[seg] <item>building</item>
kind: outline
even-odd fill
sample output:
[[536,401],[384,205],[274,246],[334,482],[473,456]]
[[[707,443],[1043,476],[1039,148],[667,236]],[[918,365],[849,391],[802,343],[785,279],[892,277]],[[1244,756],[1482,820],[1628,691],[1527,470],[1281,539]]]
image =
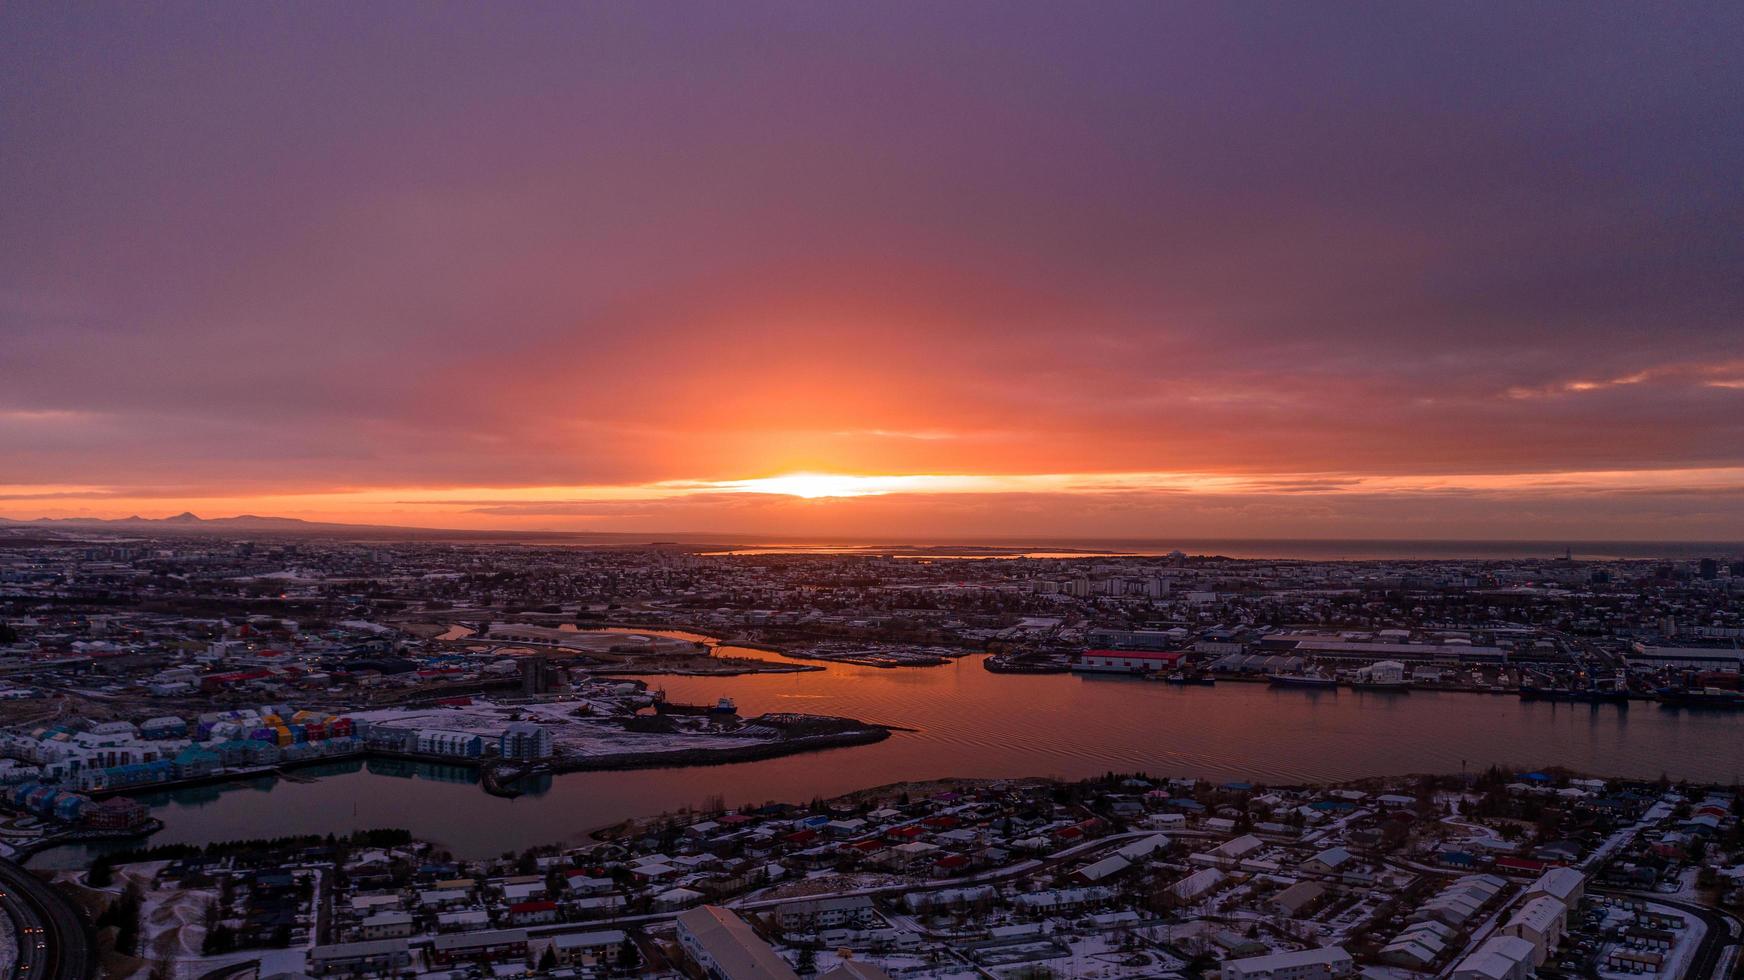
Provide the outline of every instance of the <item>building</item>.
[[1171,650],[1177,641],[1177,636],[1169,631],[1159,630],[1127,630],[1096,628],[1088,632],[1087,640],[1090,646],[1104,652],[1115,651],[1149,651],[1158,652]]
[[509,929],[437,935],[431,942],[429,957],[436,965],[447,966],[457,962],[494,962],[512,959],[524,960],[526,956],[528,937],[524,929]]
[[1729,672],[1737,673],[1744,669],[1744,648],[1676,647],[1654,646],[1637,643],[1625,657],[1631,668],[1639,667],[1645,669],[1674,668]]
[[418,753],[469,758],[476,758],[482,755],[483,747],[482,739],[478,735],[462,732],[435,730],[422,730],[417,732],[414,741],[414,750]]
[[579,933],[563,933],[552,938],[552,947],[559,964],[575,966],[598,964],[615,965],[619,958],[627,934],[620,930],[610,929]]
[[1462,927],[1499,896],[1506,885],[1505,880],[1493,875],[1466,875],[1450,883],[1441,891],[1410,913],[1409,921],[1416,922],[1432,919],[1456,928]]
[[311,949],[307,958],[307,969],[313,976],[342,975],[384,975],[398,972],[411,966],[411,956],[405,939],[387,939],[318,946]]
[[1177,665],[1185,653],[1180,651],[1170,652],[1128,651],[1099,649],[1087,651],[1071,669],[1079,672],[1139,674],[1171,669]]
[[547,728],[528,722],[516,722],[509,725],[499,739],[499,753],[502,758],[514,760],[536,760],[549,758],[554,752],[553,737]]
[[778,925],[783,932],[813,933],[823,929],[846,928],[861,928],[876,924],[877,918],[871,897],[865,896],[853,896],[790,902],[778,907],[775,914]]
[[559,908],[555,902],[547,901],[527,901],[510,905],[508,910],[510,922],[517,926],[523,926],[554,923],[558,920]]
[[1607,969],[1614,972],[1639,974],[1643,973],[1658,974],[1664,969],[1665,958],[1662,953],[1645,950],[1637,950],[1622,946],[1616,946],[1607,954],[1605,964]]
[[1350,974],[1353,969],[1353,959],[1342,947],[1333,946],[1322,948],[1272,954],[1225,961],[1221,970],[1224,980],[1328,980]]
[[148,806],[138,800],[117,796],[92,803],[83,809],[83,820],[88,828],[101,830],[127,830],[144,825],[150,819]]
[[364,940],[394,939],[411,937],[413,930],[413,917],[408,913],[396,911],[383,911],[374,914],[362,920],[358,926],[358,936]]
[[1456,966],[1451,980],[1526,980],[1533,975],[1533,948],[1530,942],[1513,936],[1493,936]]
[[734,912],[717,906],[704,905],[685,912],[677,917],[677,935],[680,946],[710,980],[798,980],[798,974]]
[[1568,907],[1546,894],[1527,899],[1499,930],[1501,935],[1518,937],[1531,943],[1533,947],[1533,966],[1541,966],[1560,943],[1564,933]]
[[1586,876],[1581,872],[1571,867],[1559,867],[1548,870],[1526,890],[1525,896],[1547,895],[1559,901],[1570,911],[1575,910],[1584,895]]
[[1300,881],[1274,896],[1271,902],[1272,910],[1278,915],[1288,918],[1294,918],[1302,915],[1316,904],[1326,894],[1326,886],[1316,881]]
[[1298,867],[1303,874],[1324,878],[1368,877],[1356,860],[1355,856],[1344,847],[1333,847],[1321,851],[1305,861]]
[[1442,644],[1356,641],[1309,634],[1268,636],[1268,644],[1281,649],[1288,640],[1295,643],[1286,648],[1297,656],[1311,656],[1317,660],[1372,663],[1384,661],[1419,664],[1475,663],[1500,664],[1507,660],[1506,652],[1497,646],[1450,643]]

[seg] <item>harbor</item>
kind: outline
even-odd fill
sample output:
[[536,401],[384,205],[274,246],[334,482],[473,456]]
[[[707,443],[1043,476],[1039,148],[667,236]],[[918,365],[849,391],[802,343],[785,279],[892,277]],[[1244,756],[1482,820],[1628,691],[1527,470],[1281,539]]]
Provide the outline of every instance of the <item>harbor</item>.
[[[672,700],[704,705],[729,696],[748,715],[801,711],[869,719],[893,728],[889,737],[867,744],[689,769],[678,781],[661,768],[561,773],[535,778],[535,786],[513,800],[485,794],[470,771],[459,783],[413,763],[356,765],[309,782],[266,779],[138,796],[165,825],[152,843],[333,832],[400,824],[461,854],[490,854],[552,840],[572,839],[628,817],[674,812],[719,795],[733,805],[845,792],[879,783],[954,776],[995,778],[1037,775],[1080,778],[1110,771],[1139,771],[1266,784],[1289,784],[1425,772],[1475,771],[1491,764],[1539,765],[1550,759],[1575,770],[1729,782],[1744,774],[1744,747],[1736,714],[1644,704],[1633,709],[1417,689],[1408,696],[1338,687],[1325,690],[1280,688],[1263,682],[1175,685],[1125,677],[1072,674],[998,675],[983,669],[978,655],[935,668],[905,671],[835,665],[815,673],[653,678]],[[38,858],[57,865],[86,859],[81,849],[59,848]]]

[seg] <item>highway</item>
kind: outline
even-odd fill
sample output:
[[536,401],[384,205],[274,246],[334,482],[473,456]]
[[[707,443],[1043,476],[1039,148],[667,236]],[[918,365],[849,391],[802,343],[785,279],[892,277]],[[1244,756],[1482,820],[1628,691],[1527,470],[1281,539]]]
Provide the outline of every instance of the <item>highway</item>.
[[79,911],[70,901],[12,861],[0,860],[0,908],[13,922],[19,946],[16,976],[21,980],[89,980],[96,966],[91,933]]

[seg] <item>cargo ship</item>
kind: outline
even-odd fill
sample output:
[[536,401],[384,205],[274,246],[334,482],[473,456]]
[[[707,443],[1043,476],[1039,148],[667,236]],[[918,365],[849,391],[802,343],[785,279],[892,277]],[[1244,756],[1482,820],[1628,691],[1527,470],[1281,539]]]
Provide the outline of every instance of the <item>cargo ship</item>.
[[713,705],[688,704],[668,701],[663,691],[657,693],[653,706],[657,714],[697,716],[706,715],[737,715],[736,703],[729,697],[722,697]]

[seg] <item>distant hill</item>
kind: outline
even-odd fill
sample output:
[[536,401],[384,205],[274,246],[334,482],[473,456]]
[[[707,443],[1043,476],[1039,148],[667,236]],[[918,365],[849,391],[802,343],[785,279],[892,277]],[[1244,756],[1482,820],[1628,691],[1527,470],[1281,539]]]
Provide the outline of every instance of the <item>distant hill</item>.
[[244,536],[251,535],[323,537],[359,540],[422,540],[590,543],[612,546],[666,547],[684,551],[725,549],[738,546],[697,536],[695,541],[682,544],[672,540],[652,541],[648,535],[609,532],[478,530],[317,522],[294,518],[248,514],[208,519],[186,512],[170,517],[153,519],[136,516],[112,519],[86,518],[41,518],[23,521],[0,517],[0,531],[60,531],[87,534]]

